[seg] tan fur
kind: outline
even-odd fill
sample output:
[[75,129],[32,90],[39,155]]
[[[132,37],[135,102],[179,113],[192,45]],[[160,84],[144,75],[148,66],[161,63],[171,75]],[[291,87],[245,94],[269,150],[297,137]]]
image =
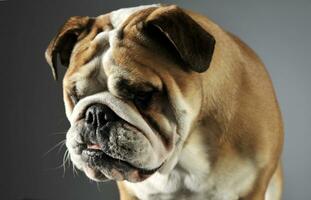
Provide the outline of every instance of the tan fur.
[[[223,30],[213,22],[204,16],[188,11],[184,11],[204,29],[215,38],[216,43],[211,63],[208,70],[204,73],[188,72],[181,70],[176,63],[170,62],[170,55],[164,55],[160,53],[163,49],[155,47],[151,51],[147,51],[153,43],[142,41],[143,36],[136,24],[158,9],[162,8],[149,8],[138,12],[128,18],[122,28],[122,40],[118,40],[112,53],[114,61],[118,65],[118,69],[105,65],[105,75],[110,77],[116,74],[124,76],[134,84],[138,85],[146,82],[156,86],[162,91],[164,82],[176,106],[188,106],[189,116],[189,135],[185,136],[184,147],[193,148],[193,145],[203,149],[208,156],[200,155],[209,167],[208,177],[219,187],[223,187],[223,183],[217,183],[217,177],[226,174],[239,176],[236,166],[244,167],[241,163],[245,163],[245,171],[250,173],[250,179],[244,181],[245,187],[240,190],[238,199],[257,200],[263,200],[267,191],[274,191],[276,199],[281,199],[282,186],[283,182],[280,158],[283,142],[283,127],[279,108],[271,81],[263,64],[255,53],[237,37]],[[71,56],[71,62],[64,79],[64,98],[67,106],[73,108],[73,104],[69,97],[75,82],[73,78],[76,74],[81,73],[82,68],[107,47],[91,42],[100,31],[112,28],[107,14],[97,18],[88,33],[75,47]],[[162,103],[149,109],[145,114],[157,120],[168,133],[169,127],[160,112]],[[121,200],[136,200],[135,193],[125,182],[118,182]],[[101,82],[103,88],[107,89],[115,95],[119,96],[115,85]],[[172,142],[166,148],[173,149]],[[194,141],[202,142],[196,146]],[[158,97],[160,102],[162,97]]]
[[[213,59],[213,63],[209,70],[208,78],[202,78],[203,84],[206,90],[205,94],[206,106],[216,117],[216,123],[220,125],[219,129],[224,131],[218,139],[221,145],[228,146],[228,149],[239,154],[246,159],[251,159],[258,168],[257,178],[252,190],[244,199],[263,199],[266,189],[273,174],[279,162],[283,141],[283,128],[280,113],[272,85],[267,73],[262,63],[253,51],[236,37],[223,31],[218,27],[204,17],[196,14],[191,15],[217,39],[216,50]],[[277,172],[280,181],[281,173]]]
[[[257,168],[256,180],[249,194],[242,199],[263,199],[266,190],[270,180],[279,162],[283,141],[283,130],[280,113],[277,104],[273,88],[266,71],[262,63],[253,51],[236,37],[224,31],[205,17],[196,14],[188,13],[204,28],[215,37],[217,42],[211,66],[208,73],[198,74],[193,79],[199,78],[203,87],[204,93],[201,116],[198,120],[204,128],[203,134],[211,147],[217,147],[218,150],[209,155],[211,158],[218,157],[212,165],[217,165],[217,162],[221,162],[221,154],[237,154],[246,159],[250,159]],[[186,90],[182,85],[183,80],[192,78],[188,77],[179,76],[181,80],[178,84],[185,92]],[[277,172],[278,179],[281,179],[281,173]],[[215,133],[211,129],[215,129],[220,132]]]
[[125,187],[123,182],[117,182],[118,188],[119,188],[120,196],[120,200],[137,200],[137,198],[135,198],[135,196],[127,190],[126,185]]

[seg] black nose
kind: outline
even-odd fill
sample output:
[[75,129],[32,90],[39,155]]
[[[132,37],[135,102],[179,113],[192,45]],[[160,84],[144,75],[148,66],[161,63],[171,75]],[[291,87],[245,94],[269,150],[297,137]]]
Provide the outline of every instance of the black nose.
[[107,106],[102,104],[95,104],[87,108],[85,115],[85,121],[88,126],[94,128],[95,130],[103,126],[108,122],[110,122],[114,121],[118,118],[116,114]]

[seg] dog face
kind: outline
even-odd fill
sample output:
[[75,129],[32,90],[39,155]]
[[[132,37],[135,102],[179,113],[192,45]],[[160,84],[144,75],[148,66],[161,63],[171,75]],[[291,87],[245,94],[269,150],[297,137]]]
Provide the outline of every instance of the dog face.
[[[175,6],[165,6],[153,5],[118,10],[96,18],[82,17],[73,17],[68,20],[50,44],[46,52],[46,56],[56,78],[56,58],[58,54],[61,61],[68,69],[63,80],[63,90],[66,113],[71,125],[66,138],[66,143],[72,161],[76,167],[84,171],[89,178],[98,181],[109,179],[137,182],[145,179],[157,171],[170,170],[177,162],[179,153],[188,135],[196,123],[200,111],[202,100],[199,72],[206,71],[211,61],[215,41],[212,36],[183,11]],[[198,52],[203,47],[206,51]]]

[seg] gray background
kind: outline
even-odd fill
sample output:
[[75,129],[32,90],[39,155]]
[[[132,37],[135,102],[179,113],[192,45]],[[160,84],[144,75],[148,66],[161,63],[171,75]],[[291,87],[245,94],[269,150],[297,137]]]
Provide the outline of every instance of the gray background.
[[[57,149],[43,156],[49,149],[64,138],[64,134],[69,125],[65,117],[62,101],[61,81],[53,82],[50,70],[44,59],[44,52],[48,43],[62,23],[69,17],[75,15],[86,15],[95,16],[118,8],[152,3],[152,1],[137,1],[105,0],[90,1],[84,0],[56,1],[38,0],[36,1],[0,1],[0,63],[1,77],[0,81],[1,93],[1,146],[0,183],[1,199],[20,199],[28,197],[39,199],[79,200],[86,199],[118,199],[116,186],[112,183],[97,184],[90,181],[82,174],[74,175],[70,167],[63,173],[61,166],[64,147],[59,153]],[[194,10],[207,15],[223,27],[239,36],[259,54],[265,63],[272,77],[284,118],[286,134],[283,158],[286,179],[284,199],[289,200],[306,200],[311,199],[310,175],[311,163],[311,133],[311,105],[310,85],[311,65],[311,0],[280,1],[230,0],[184,1],[161,1],[165,3],[177,3],[182,7]]]

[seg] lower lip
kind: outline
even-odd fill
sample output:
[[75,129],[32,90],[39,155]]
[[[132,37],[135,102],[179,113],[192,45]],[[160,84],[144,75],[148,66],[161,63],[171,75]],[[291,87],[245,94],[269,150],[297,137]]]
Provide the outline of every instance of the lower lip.
[[122,180],[125,179],[129,181],[136,182],[144,180],[150,176],[160,168],[160,167],[153,170],[149,170],[141,169],[138,168],[133,166],[125,161],[120,160],[116,159],[113,158],[104,153],[102,150],[96,149],[91,148],[90,150],[89,148],[82,151],[82,159],[86,162],[87,162],[90,168],[93,168],[102,171],[110,171],[111,177],[112,175],[114,179],[118,178],[114,176],[118,171],[119,176],[118,180]]

